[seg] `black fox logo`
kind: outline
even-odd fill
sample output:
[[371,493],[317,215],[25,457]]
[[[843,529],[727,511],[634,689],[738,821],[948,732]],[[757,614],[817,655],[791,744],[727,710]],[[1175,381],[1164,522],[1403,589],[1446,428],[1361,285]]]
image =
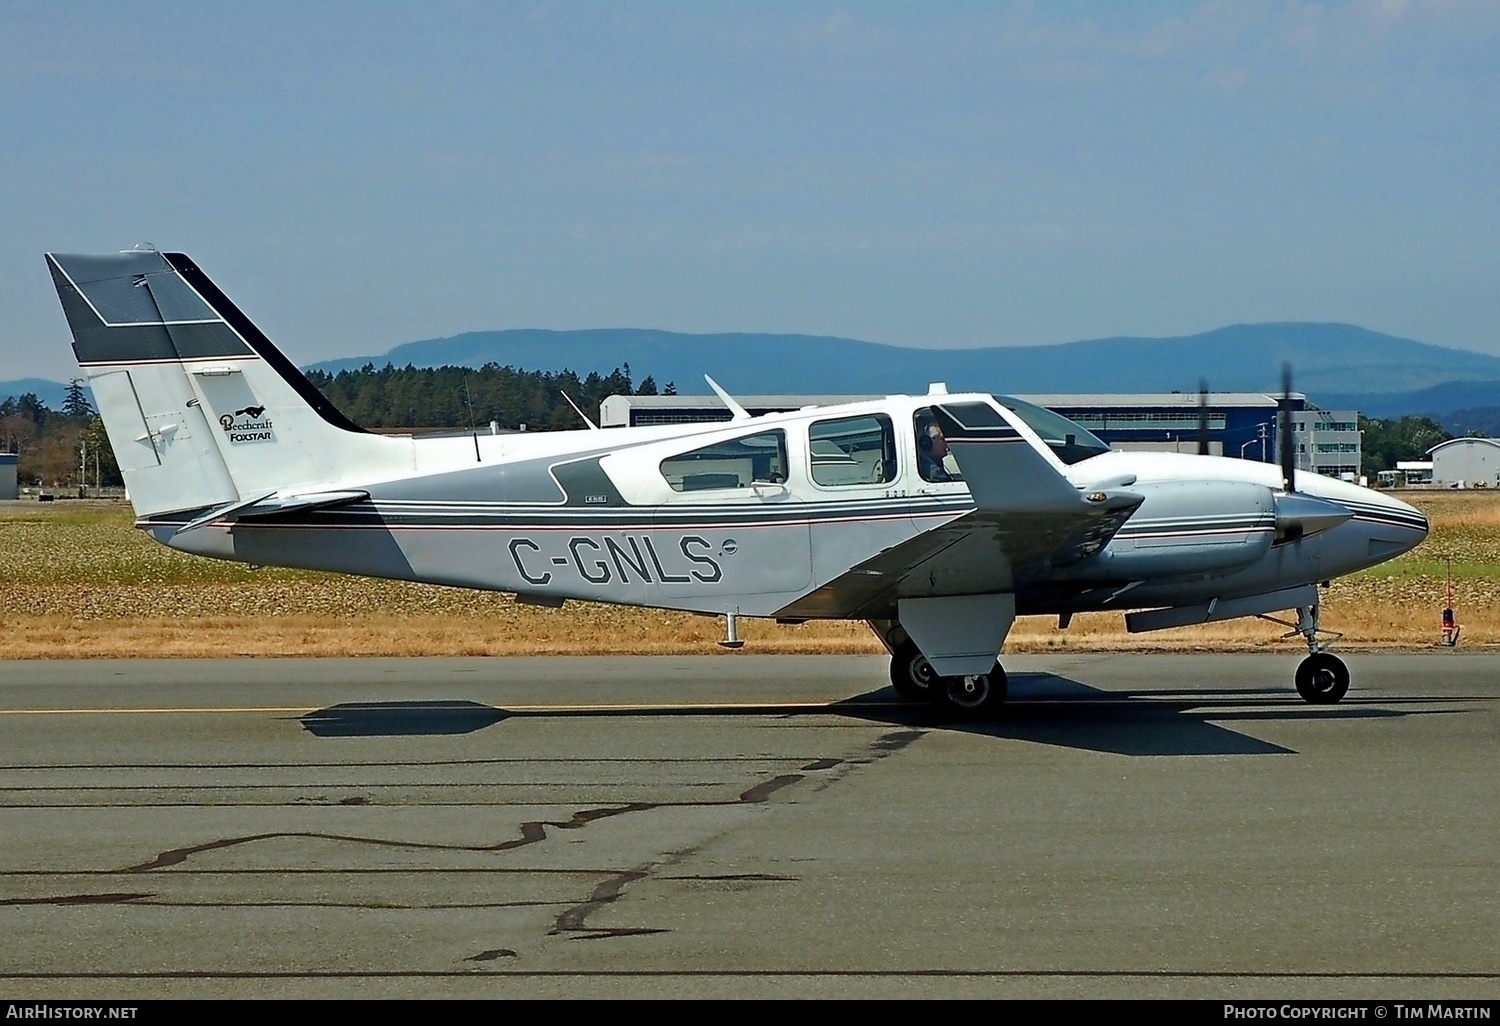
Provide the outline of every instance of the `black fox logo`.
[[243,415],[247,415],[253,420],[260,418],[267,408],[263,406],[252,406],[237,410],[233,413],[221,415],[219,421],[224,431],[233,430],[235,419]]

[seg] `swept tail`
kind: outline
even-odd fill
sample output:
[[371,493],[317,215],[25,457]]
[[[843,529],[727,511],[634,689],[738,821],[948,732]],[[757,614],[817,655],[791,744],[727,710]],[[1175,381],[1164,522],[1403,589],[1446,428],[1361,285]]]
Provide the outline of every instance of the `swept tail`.
[[393,439],[368,434],[346,419],[186,255],[138,249],[108,256],[47,254],[47,261],[74,339],[74,353],[86,374],[136,512],[142,516],[226,506],[271,493],[322,488],[345,478],[355,466],[366,480],[411,468],[410,450]]

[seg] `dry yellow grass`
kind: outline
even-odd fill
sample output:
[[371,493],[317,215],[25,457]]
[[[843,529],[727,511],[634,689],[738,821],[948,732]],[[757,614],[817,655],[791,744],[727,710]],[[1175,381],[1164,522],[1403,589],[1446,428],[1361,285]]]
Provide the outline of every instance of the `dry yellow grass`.
[[[159,546],[131,528],[130,510],[122,504],[60,503],[54,506],[7,504],[0,511],[0,658],[287,656],[380,656],[717,653],[722,624],[712,617],[572,602],[560,611],[527,606],[497,594],[279,569],[260,569],[187,556]],[[1433,520],[1433,534],[1419,549],[1372,571],[1335,581],[1325,596],[1324,625],[1346,633],[1345,648],[1416,648],[1436,643],[1448,559],[1452,561],[1465,647],[1500,641],[1500,493],[1404,492]],[[1298,649],[1301,641],[1280,639],[1281,629],[1264,621],[1247,620],[1128,636],[1117,613],[1078,616],[1066,632],[1046,618],[1019,621],[1006,646],[1008,652]],[[879,653],[882,648],[862,623],[827,622],[788,626],[746,620],[740,629],[749,653]]]

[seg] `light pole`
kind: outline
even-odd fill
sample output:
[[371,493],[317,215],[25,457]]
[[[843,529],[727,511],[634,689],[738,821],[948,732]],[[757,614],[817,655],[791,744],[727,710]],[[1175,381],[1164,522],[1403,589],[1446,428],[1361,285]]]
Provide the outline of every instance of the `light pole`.
[[1267,429],[1264,423],[1258,424],[1258,437],[1251,439],[1242,445],[1241,450],[1241,459],[1245,459],[1245,452],[1250,446],[1259,442],[1261,449],[1261,462],[1265,462]]

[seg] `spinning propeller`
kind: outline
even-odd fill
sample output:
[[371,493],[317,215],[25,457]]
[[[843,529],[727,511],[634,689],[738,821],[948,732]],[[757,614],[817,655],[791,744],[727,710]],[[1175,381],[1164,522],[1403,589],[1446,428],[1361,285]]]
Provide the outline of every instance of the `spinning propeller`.
[[1278,402],[1277,425],[1279,449],[1279,463],[1282,473],[1283,487],[1286,492],[1291,493],[1295,491],[1295,458],[1291,417],[1291,367],[1289,362],[1282,362],[1282,391]]
[[1282,366],[1282,390],[1277,402],[1277,426],[1280,466],[1284,493],[1275,497],[1277,540],[1281,542],[1296,541],[1329,529],[1352,518],[1354,512],[1341,504],[1305,493],[1298,493],[1295,488],[1296,464],[1292,426],[1291,364],[1285,361]]
[[1200,379],[1200,385],[1198,399],[1198,446],[1197,451],[1199,455],[1210,455],[1208,405],[1209,391],[1206,379]]

